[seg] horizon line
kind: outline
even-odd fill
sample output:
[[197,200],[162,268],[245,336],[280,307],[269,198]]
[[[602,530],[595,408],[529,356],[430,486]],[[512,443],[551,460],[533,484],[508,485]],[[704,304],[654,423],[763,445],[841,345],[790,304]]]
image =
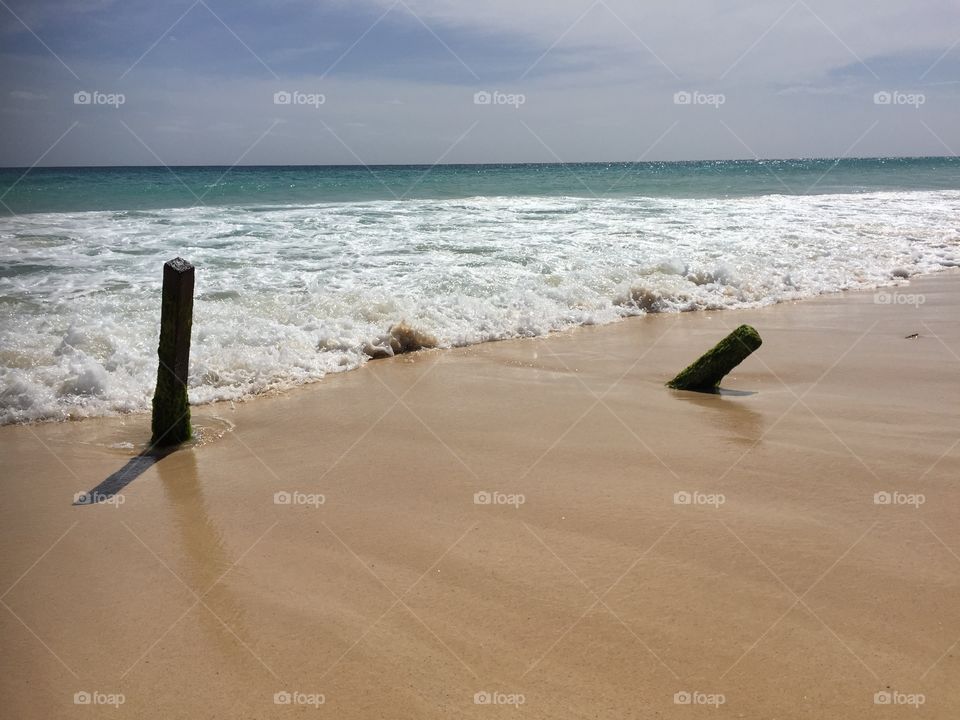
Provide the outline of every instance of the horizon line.
[[631,165],[684,164],[722,162],[767,162],[897,160],[929,160],[933,159],[954,160],[960,159],[958,155],[883,155],[879,156],[814,156],[742,158],[707,158],[691,160],[604,160],[557,162],[479,162],[435,163],[338,163],[324,164],[308,163],[286,164],[190,164],[184,165],[166,164],[54,165],[16,166],[0,165],[0,170],[18,170],[22,171],[45,170],[114,169],[225,168],[237,169],[246,168],[350,168],[453,167],[543,166],[586,165]]

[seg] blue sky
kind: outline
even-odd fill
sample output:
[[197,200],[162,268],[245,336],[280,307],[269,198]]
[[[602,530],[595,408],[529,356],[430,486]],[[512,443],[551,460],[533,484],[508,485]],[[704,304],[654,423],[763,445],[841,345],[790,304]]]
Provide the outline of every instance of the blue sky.
[[[291,164],[586,161],[866,155],[946,155],[960,150],[960,5],[952,0],[922,2],[809,0],[640,2],[636,0],[381,0],[275,1],[1,0],[0,5],[0,164],[7,166],[145,164]],[[490,92],[491,104],[475,104],[477,93]],[[276,93],[290,93],[291,103],[276,104]],[[91,103],[76,103],[77,92],[90,93]]]

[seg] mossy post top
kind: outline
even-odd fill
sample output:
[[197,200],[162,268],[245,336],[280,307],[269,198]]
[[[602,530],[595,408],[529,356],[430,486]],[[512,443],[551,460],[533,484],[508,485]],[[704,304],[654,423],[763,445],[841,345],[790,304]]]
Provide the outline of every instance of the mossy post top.
[[178,256],[173,259],[166,262],[165,266],[178,273],[182,273],[194,270],[194,266],[184,259]]

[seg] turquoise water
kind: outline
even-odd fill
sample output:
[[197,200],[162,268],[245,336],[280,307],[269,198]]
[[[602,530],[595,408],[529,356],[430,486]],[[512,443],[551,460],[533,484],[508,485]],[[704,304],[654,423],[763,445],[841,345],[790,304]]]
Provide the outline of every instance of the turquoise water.
[[24,176],[24,169],[0,169],[0,213],[65,212],[92,210],[139,210],[208,205],[279,205],[400,199],[447,199],[477,197],[541,196],[602,197],[740,197],[769,194],[820,194],[901,190],[933,190],[960,189],[960,158],[890,158],[743,161],[499,165],[382,166],[286,167],[200,167],[36,168]]
[[953,158],[555,165],[506,165],[418,167],[122,168],[0,170],[0,424],[147,411],[155,384],[161,267],[178,254],[198,267],[189,385],[192,403],[239,399],[322,379],[327,373],[351,370],[390,348],[389,328],[402,320],[434,336],[443,347],[541,335],[585,324],[603,324],[646,313],[755,307],[837,291],[908,283],[911,276],[960,266],[960,161]]

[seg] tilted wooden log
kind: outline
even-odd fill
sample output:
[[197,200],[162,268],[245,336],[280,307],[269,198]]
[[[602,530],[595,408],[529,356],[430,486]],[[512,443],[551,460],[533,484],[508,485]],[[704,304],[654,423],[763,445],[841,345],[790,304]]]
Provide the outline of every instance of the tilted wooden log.
[[757,331],[749,325],[741,325],[669,382],[666,385],[674,389],[687,390],[712,390],[718,386],[723,377],[761,346],[762,340]]

